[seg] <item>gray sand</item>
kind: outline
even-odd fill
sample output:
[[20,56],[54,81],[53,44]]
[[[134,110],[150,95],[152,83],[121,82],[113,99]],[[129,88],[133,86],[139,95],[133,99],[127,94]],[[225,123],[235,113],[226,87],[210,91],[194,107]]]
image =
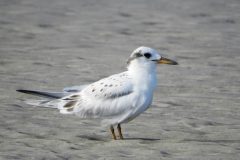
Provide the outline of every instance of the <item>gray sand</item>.
[[[240,0],[133,0],[115,1],[105,0],[101,1],[93,0],[86,1],[72,0],[0,0],[0,102],[0,159],[20,159],[24,160],[35,159],[39,160],[48,159],[144,159],[205,159],[216,160],[220,159],[237,160],[240,156],[240,33]],[[60,115],[57,110],[42,108],[34,108],[25,104],[20,100],[34,97],[14,92],[20,88],[58,91],[67,86],[89,83],[109,75],[125,70],[126,60],[132,50],[141,45],[146,45],[157,49],[167,57],[177,60],[181,64],[177,66],[159,66],[158,71],[159,81],[152,107],[129,124],[123,125],[125,141],[112,141],[107,128],[101,128],[98,121],[90,120],[82,120],[74,116]]]

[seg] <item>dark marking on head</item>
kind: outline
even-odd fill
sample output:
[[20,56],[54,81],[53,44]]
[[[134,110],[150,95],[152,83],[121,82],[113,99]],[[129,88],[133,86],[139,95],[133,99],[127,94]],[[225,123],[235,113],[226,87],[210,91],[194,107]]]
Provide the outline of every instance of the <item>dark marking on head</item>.
[[127,64],[128,64],[133,60],[139,57],[142,57],[143,56],[141,52],[143,51],[139,50],[138,52],[134,53],[134,55],[127,60]]
[[96,91],[94,90],[96,89],[92,89],[92,92]]
[[110,84],[109,87],[112,87],[114,85]]
[[109,85],[105,84],[104,87],[107,87]]
[[143,51],[139,50],[139,52],[135,53],[135,57],[142,57],[143,56],[141,52]]
[[102,89],[99,91],[102,92],[104,90]]

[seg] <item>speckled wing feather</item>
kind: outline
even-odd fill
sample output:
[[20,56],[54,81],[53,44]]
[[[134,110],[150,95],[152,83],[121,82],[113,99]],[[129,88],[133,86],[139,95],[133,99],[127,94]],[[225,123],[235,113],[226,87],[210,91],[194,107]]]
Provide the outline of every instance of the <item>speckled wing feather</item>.
[[127,95],[132,93],[132,86],[131,79],[128,75],[127,72],[122,72],[124,73],[116,74],[98,81],[90,85],[83,90],[82,93],[83,94],[88,97],[94,99],[112,99]]
[[[133,91],[133,87],[131,79],[126,71],[122,73],[113,75],[109,77],[100,80],[96,82],[91,84],[85,88],[80,92],[72,94],[66,97],[63,97],[61,103],[59,103],[58,108],[62,114],[69,114],[74,113],[84,118],[91,117],[101,117],[111,115],[115,115],[119,113],[124,111],[124,107],[121,106],[124,105],[124,98],[130,95]],[[120,101],[120,99],[123,103],[116,103]]]

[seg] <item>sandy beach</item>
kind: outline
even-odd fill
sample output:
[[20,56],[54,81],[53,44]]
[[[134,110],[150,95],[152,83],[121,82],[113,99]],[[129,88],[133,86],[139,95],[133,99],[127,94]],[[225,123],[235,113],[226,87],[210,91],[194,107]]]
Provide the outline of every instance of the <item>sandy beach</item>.
[[[100,1],[94,0],[85,1],[81,0],[0,0],[0,128],[0,160],[60,160],[94,159],[105,160],[131,159],[202,160],[238,160],[240,156],[240,1],[236,0],[136,0],[129,1],[105,0]],[[82,120],[75,116],[61,114],[56,110],[52,109],[32,107],[25,104],[22,100],[36,97],[16,92],[15,89],[29,89],[59,91],[64,87],[90,83],[112,74],[126,70],[126,61],[131,52],[136,48],[143,45],[157,49],[163,55],[179,62],[179,66],[162,65],[158,67],[158,85],[151,108],[131,122],[122,126],[126,140],[112,140],[108,128],[103,128],[97,120]]]

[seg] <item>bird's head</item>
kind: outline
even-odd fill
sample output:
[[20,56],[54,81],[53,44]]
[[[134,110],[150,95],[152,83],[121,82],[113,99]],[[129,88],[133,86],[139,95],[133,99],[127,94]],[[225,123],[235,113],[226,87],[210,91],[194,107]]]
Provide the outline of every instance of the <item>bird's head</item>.
[[130,56],[127,62],[128,65],[135,64],[139,64],[143,66],[156,66],[156,64],[166,64],[175,65],[179,64],[177,62],[163,57],[154,49],[147,47],[142,46],[134,50]]

